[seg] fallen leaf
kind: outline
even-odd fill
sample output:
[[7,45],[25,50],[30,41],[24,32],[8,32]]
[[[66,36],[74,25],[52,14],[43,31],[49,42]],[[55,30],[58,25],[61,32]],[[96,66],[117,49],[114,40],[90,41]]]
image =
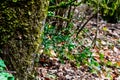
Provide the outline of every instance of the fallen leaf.
[[119,61],[117,62],[116,63],[120,68],[120,61]]
[[52,57],[56,57],[56,52],[55,54],[54,50],[50,50],[50,53]]
[[105,25],[102,29],[104,31],[108,31],[108,29]]
[[114,47],[113,49],[115,53],[119,53],[120,52],[118,48]]

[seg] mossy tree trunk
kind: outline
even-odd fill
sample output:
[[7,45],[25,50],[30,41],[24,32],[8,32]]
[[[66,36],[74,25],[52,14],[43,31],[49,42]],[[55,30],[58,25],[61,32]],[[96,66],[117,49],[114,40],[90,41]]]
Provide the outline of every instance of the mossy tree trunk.
[[43,32],[43,26],[45,19],[47,11],[49,0],[0,0],[0,37],[0,50],[1,48],[0,56],[5,60],[6,64],[10,70],[16,71],[15,77],[16,77],[20,80],[35,80],[31,78],[33,78],[36,72],[34,69],[34,56],[37,52],[38,53],[41,41],[41,36]]

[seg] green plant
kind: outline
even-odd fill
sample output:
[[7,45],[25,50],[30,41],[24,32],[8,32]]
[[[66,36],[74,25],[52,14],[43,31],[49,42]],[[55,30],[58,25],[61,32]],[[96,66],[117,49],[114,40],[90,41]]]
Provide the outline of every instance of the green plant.
[[[65,7],[63,8],[69,7],[69,11],[71,6],[72,4],[73,6],[73,3],[67,2],[61,1],[63,2],[58,2],[58,3],[56,6],[55,0],[51,0],[49,8],[48,17],[48,21],[45,25],[44,30],[43,40],[42,44],[44,45],[44,53],[50,55],[48,56],[52,56],[51,53],[51,51],[56,54],[59,59],[60,59],[61,63],[64,63],[65,60],[68,60],[74,62],[77,66],[84,65],[88,66],[92,72],[93,69],[93,72],[99,70],[101,65],[94,59],[93,54],[90,50],[90,48],[86,47],[85,48],[84,43],[83,44],[81,40],[80,39],[80,38],[74,36],[75,34],[75,30],[73,28],[72,19],[71,21],[73,13],[70,10],[69,17],[67,16],[68,17],[62,16],[66,13],[61,13],[62,8]],[[82,34],[86,34],[85,33],[89,32],[89,30],[85,28],[86,29],[82,29]],[[64,21],[68,22],[67,26],[59,25],[59,24],[63,24],[63,22],[66,22]],[[79,51],[78,47],[81,47],[83,49]],[[58,28],[62,28],[61,30],[57,30]],[[58,21],[58,25],[56,25],[56,24]],[[74,50],[76,50],[76,51],[74,54]],[[82,37],[83,39],[83,35],[81,35]],[[86,21],[85,26],[87,23]],[[73,1],[71,0],[70,0],[68,1]],[[61,15],[58,14],[60,13]],[[60,23],[61,21],[62,23]],[[83,48],[82,46],[84,46]],[[101,58],[102,60],[102,57]]]
[[44,28],[43,43],[44,46],[46,51],[47,51],[47,52],[51,49],[60,54],[61,56],[62,54],[65,49],[72,50],[75,46],[75,44],[73,43],[71,38],[72,34],[70,31],[71,28],[66,28],[59,32],[56,32],[56,27],[51,25],[47,23],[46,24]]
[[5,71],[6,67],[6,65],[5,65],[3,60],[0,60],[0,80],[14,80],[14,76],[11,74]]
[[[95,71],[97,72],[97,70],[100,70],[100,64],[96,61],[92,55],[94,54],[89,50],[91,49],[87,47],[81,52],[77,51],[77,52],[73,54],[72,52],[74,49],[78,49],[76,47],[80,46],[81,44],[82,43],[75,44],[77,43],[74,43],[77,38],[75,39],[72,37],[74,33],[73,31],[72,33],[72,27],[70,28],[65,28],[60,32],[56,32],[56,27],[51,25],[47,23],[46,24],[44,30],[43,43],[45,51],[47,54],[51,55],[50,51],[51,49],[59,56],[56,56],[60,59],[61,63],[64,63],[64,59],[65,61],[66,59],[73,62],[79,67],[81,65],[85,65],[89,67],[92,72],[96,72]],[[101,56],[101,60],[103,58],[102,54]],[[83,30],[86,32],[87,32],[87,30]]]
[[12,0],[13,2],[17,2],[19,0]]
[[83,51],[75,56],[75,57],[77,64],[76,63],[77,66],[84,65],[88,66],[90,71],[93,73],[97,73],[101,68],[100,69],[101,66],[94,58],[92,55],[93,54],[90,50],[90,48],[86,47]]
[[119,0],[85,0],[85,4],[86,3],[90,6],[92,7],[90,8],[94,8],[95,11],[98,11],[99,8],[99,11],[103,18],[109,22],[111,22],[115,23],[119,21],[120,19],[120,14],[119,16],[120,12],[120,4],[119,6],[120,2]]

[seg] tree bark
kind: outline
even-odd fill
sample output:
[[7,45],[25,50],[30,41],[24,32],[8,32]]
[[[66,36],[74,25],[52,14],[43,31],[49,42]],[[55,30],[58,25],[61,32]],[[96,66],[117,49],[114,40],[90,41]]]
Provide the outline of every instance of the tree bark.
[[36,63],[34,63],[34,58],[35,54],[39,52],[40,46],[41,40],[42,42],[41,36],[43,32],[43,24],[44,24],[47,12],[49,0],[0,0],[0,38],[0,51],[1,49],[0,55],[5,61],[6,65],[7,65],[9,70],[17,71],[16,72],[15,77],[19,79],[20,80],[34,80],[33,78],[35,77],[36,73],[35,69],[34,68]]

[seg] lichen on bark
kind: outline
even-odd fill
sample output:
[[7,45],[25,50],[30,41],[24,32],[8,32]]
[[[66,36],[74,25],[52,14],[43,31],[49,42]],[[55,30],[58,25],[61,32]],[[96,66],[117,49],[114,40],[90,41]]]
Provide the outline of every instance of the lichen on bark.
[[[33,68],[34,61],[34,54],[38,53],[40,44],[42,40],[41,41],[41,36],[43,32],[43,23],[45,19],[47,12],[49,0],[17,0],[17,2],[12,2],[12,0],[3,0],[1,1],[0,2],[0,35],[1,33],[0,40],[0,47],[1,51],[0,54],[1,56],[5,61],[8,66],[9,69],[12,70],[16,71],[16,72],[15,76],[21,80],[28,80],[33,77],[34,77],[35,72],[36,73]],[[31,72],[32,70],[32,74]]]

